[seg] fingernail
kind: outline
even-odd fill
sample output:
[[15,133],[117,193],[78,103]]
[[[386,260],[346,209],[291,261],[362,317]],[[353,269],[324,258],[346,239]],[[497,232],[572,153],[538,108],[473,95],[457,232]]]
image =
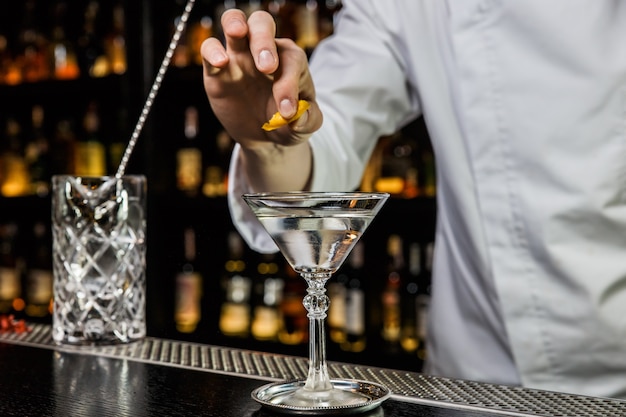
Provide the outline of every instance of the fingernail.
[[272,54],[267,50],[262,50],[259,55],[259,63],[260,67],[265,68],[269,68],[273,66],[275,62],[275,60]]
[[218,64],[224,61],[227,57],[222,51],[213,51],[210,56],[210,62],[216,64]]
[[280,102],[279,109],[280,112],[283,117],[288,118],[294,115],[296,110],[291,100],[288,99],[284,99]]
[[238,18],[232,18],[227,22],[231,29],[239,29],[245,26],[243,22]]

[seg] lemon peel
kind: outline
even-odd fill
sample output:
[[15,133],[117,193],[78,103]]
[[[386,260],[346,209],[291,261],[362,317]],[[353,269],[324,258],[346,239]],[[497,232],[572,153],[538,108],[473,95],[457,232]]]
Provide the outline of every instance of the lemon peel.
[[266,131],[271,131],[279,128],[295,121],[300,118],[305,111],[310,107],[310,103],[305,100],[298,100],[298,107],[295,115],[289,119],[285,119],[280,113],[281,112],[276,112],[267,122],[262,125],[262,129]]

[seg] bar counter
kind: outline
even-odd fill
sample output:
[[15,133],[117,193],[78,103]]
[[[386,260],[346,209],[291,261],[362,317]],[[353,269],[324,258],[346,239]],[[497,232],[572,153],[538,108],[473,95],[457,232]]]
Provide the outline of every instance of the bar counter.
[[[8,332],[0,333],[0,416],[176,416],[263,417],[277,415],[275,410],[266,409],[252,399],[250,394],[253,389],[271,381],[305,378],[308,361],[304,358],[153,338],[148,338],[131,344],[100,347],[59,347],[52,342],[49,325],[29,324],[31,331],[23,333]],[[384,384],[391,389],[393,395],[378,408],[358,415],[365,417],[397,416],[401,417],[428,416],[471,417],[497,415],[524,416],[592,416],[602,417],[626,415],[626,401],[579,396],[560,393],[427,376],[418,373],[333,362],[329,362],[330,377],[368,380]]]

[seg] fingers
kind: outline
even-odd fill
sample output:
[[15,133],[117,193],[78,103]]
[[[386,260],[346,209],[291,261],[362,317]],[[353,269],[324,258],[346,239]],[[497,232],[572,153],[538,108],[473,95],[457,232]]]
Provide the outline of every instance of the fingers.
[[309,101],[314,100],[312,88],[308,88],[308,82],[301,83],[304,77],[308,77],[308,61],[306,55],[303,50],[295,45],[292,41],[284,39],[277,39],[276,42],[280,59],[280,66],[274,74],[273,95],[276,100],[277,107],[283,117],[288,119],[294,116],[297,110],[297,103],[300,98]]
[[259,71],[266,74],[270,74],[276,71],[278,64],[277,52],[275,40],[276,32],[276,25],[272,16],[268,13],[261,11],[257,11],[252,14],[248,20],[249,40],[249,45],[251,53],[255,61],[256,66]]
[[206,75],[215,75],[220,69],[225,67],[229,63],[229,58],[222,44],[218,39],[211,37],[204,40],[201,46],[201,53],[203,58]]
[[261,72],[267,74],[273,73],[278,68],[278,61],[274,39],[276,34],[276,26],[273,18],[269,13],[262,11],[255,11],[247,20],[243,11],[236,9],[228,9],[222,16],[221,21],[225,37],[227,50],[236,53],[240,53],[251,54],[254,60],[256,68]]
[[237,53],[247,53],[249,48],[247,39],[248,31],[248,27],[244,12],[238,9],[229,9],[224,12],[221,17],[221,22],[226,42],[226,46],[227,50]]

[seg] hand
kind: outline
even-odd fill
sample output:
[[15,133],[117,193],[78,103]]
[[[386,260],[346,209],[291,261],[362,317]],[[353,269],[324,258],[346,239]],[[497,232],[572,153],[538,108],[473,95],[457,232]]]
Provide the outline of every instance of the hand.
[[[305,52],[289,39],[275,39],[276,26],[271,15],[263,11],[254,12],[247,21],[242,10],[230,9],[222,15],[221,20],[226,42],[225,48],[217,38],[206,39],[201,47],[204,64],[204,86],[213,111],[229,134],[246,149],[261,149],[278,144],[288,146],[305,143],[311,133],[321,127],[322,115],[315,101],[315,92]],[[278,110],[285,119],[291,118],[296,112],[298,99],[308,100],[311,105],[308,111],[288,126],[268,133],[260,127]]]

